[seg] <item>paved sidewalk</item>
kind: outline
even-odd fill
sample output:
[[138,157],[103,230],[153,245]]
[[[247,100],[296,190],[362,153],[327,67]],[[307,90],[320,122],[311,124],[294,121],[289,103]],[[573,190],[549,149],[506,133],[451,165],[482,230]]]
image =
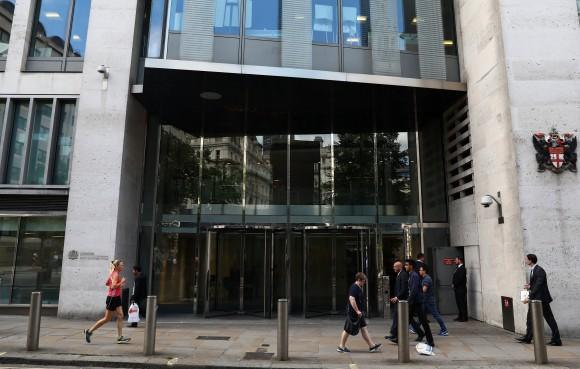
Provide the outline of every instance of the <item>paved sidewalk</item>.
[[[0,316],[0,364],[21,364],[88,367],[92,366],[142,368],[180,367],[247,368],[335,368],[352,369],[354,363],[360,369],[400,365],[397,361],[397,347],[382,338],[388,322],[381,319],[369,320],[371,334],[377,342],[383,343],[382,353],[369,353],[361,337],[350,337],[348,346],[353,352],[349,354],[340,354],[335,351],[343,322],[342,318],[333,317],[310,319],[290,318],[290,362],[280,362],[276,360],[276,320],[268,320],[246,317],[212,319],[169,317],[159,319],[157,334],[157,354],[151,358],[143,355],[143,326],[136,328],[125,328],[124,332],[133,339],[127,346],[115,344],[115,327],[113,323],[107,324],[93,335],[91,344],[86,344],[82,332],[92,322],[79,320],[63,320],[43,316],[39,352],[25,352],[27,317],[17,316]],[[475,321],[464,323],[448,323],[450,337],[435,337],[435,357],[419,356],[414,349],[414,341],[411,347],[411,363],[402,365],[406,368],[440,368],[483,367],[535,368],[533,346],[515,343],[513,334]],[[549,367],[568,368],[580,368],[580,339],[564,339],[564,347],[548,347]],[[437,332],[439,328],[432,324],[432,330]]]

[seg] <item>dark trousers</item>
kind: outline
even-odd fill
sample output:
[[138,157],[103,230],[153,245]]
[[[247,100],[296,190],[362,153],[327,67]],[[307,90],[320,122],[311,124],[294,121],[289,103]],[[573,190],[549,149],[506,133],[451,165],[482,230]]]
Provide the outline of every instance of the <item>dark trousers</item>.
[[[398,330],[397,332],[398,322],[398,306],[397,304],[393,304],[392,309],[392,323],[390,331],[391,336],[396,337],[398,336]],[[410,324],[415,331],[416,332],[420,329],[419,326],[410,313],[409,322]]]
[[434,342],[432,333],[428,322],[426,317],[425,312],[421,303],[414,303],[409,305],[409,319],[410,323],[413,319],[413,315],[417,315],[421,326],[413,327],[417,333],[419,337],[426,337],[427,342],[430,346],[434,346]]
[[[542,301],[543,315],[552,332],[552,341],[558,342],[561,340],[559,331],[558,326],[552,311],[549,303]],[[529,340],[533,339],[533,331],[531,313],[531,304],[528,309],[527,319],[526,326],[526,333],[525,338]]]
[[459,288],[454,290],[455,293],[456,303],[458,310],[458,316],[459,320],[467,320],[468,318],[467,305],[467,290],[462,288]]

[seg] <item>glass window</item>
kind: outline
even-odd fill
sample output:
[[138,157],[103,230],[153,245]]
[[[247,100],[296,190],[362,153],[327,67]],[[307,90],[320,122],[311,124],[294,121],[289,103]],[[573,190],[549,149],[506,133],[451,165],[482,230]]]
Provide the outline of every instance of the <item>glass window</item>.
[[291,164],[290,168],[291,188],[291,214],[293,222],[306,223],[324,223],[331,222],[332,188],[333,173],[332,168],[332,138],[330,134],[313,134],[309,135],[294,135],[291,139]]
[[400,43],[400,49],[403,50],[418,53],[417,25],[416,4],[416,0],[399,0],[399,4],[398,8],[399,12],[398,20],[399,20]]
[[12,298],[12,304],[26,304],[30,302],[30,294],[34,291],[42,291],[43,303],[52,304],[58,303],[64,240],[65,217],[31,217],[29,218],[22,218],[20,228],[20,238],[17,250]]
[[[147,48],[146,55],[144,56],[151,58],[160,58],[162,54],[163,36],[164,21],[165,1],[163,0],[151,0],[147,15],[148,21],[144,24],[148,24],[148,29],[145,36],[144,43]],[[179,3],[183,4],[182,0],[172,2],[172,10],[175,3]],[[175,12],[171,12],[169,17],[174,17]],[[170,22],[170,32],[172,27]]]
[[85,49],[91,2],[91,0],[75,0],[71,29],[68,53],[68,57],[84,57],[85,53]]
[[344,0],[342,7],[342,21],[343,41],[346,46],[357,46],[368,47],[368,38],[370,27],[370,17],[369,4],[368,0]]
[[312,4],[313,4],[312,14],[313,18],[312,22],[313,32],[313,43],[330,44],[338,44],[338,9],[336,0],[313,0]]
[[6,174],[6,183],[11,184],[19,184],[21,170],[24,163],[24,149],[27,138],[27,121],[29,105],[29,101],[18,101],[15,105],[12,128],[12,132],[9,150]]
[[246,16],[245,23],[245,35],[252,37],[277,38],[281,36],[280,4],[280,0],[246,0],[246,7],[245,12]]
[[172,32],[181,32],[183,24],[183,0],[175,0],[171,2],[170,16],[169,31]]
[[240,11],[239,0],[216,0],[215,23],[214,30],[215,34],[222,35],[239,35],[240,31],[240,17],[239,13]]
[[12,288],[13,276],[14,258],[16,250],[19,218],[11,217],[0,218],[0,304],[6,304],[10,302],[10,297]]
[[[222,137],[222,140],[217,141],[215,137],[204,137],[203,168],[203,174],[201,200],[202,204],[202,219],[207,222],[222,221],[228,222],[228,220],[235,222],[241,221],[242,205],[243,161],[243,156],[244,140],[242,136],[236,136],[232,137]],[[215,159],[215,150],[220,150],[220,159]]]
[[441,4],[442,10],[442,17],[443,25],[444,39],[443,43],[445,47],[445,51],[446,55],[457,55],[456,37],[456,33],[454,15],[453,0],[443,0]]
[[0,0],[0,58],[3,58],[7,56],[10,37],[15,4],[15,0]]
[[246,222],[283,223],[287,221],[286,213],[287,173],[287,135],[274,135],[272,136],[248,136],[247,157],[246,212]]
[[6,101],[4,100],[0,100],[0,139],[2,138],[2,134],[4,126],[4,116],[6,108]]
[[48,159],[49,149],[49,137],[51,121],[52,106],[52,102],[36,102],[34,109],[33,123],[32,128],[32,136],[30,141],[30,145],[27,172],[25,183],[30,184],[44,184],[44,174]]
[[374,172],[374,164],[373,133],[356,134],[350,133],[340,133],[335,135],[335,169],[334,173],[335,183],[335,214],[337,223],[357,223],[361,222],[370,223],[375,222],[376,209],[375,205]]
[[[65,46],[67,41],[69,42],[68,51],[68,57],[80,57],[84,56],[91,0],[39,0],[37,10],[35,24],[35,36],[32,40],[32,46],[30,50],[30,56],[39,57],[63,57],[65,52]],[[66,34],[69,27],[69,21],[73,21],[70,25],[70,33]],[[73,12],[72,17],[68,17],[72,9]]]
[[69,177],[70,163],[74,137],[73,138],[76,107],[74,102],[65,102],[60,105],[59,121],[58,125],[59,129],[58,137],[56,145],[56,150],[52,184],[67,185],[69,182]]

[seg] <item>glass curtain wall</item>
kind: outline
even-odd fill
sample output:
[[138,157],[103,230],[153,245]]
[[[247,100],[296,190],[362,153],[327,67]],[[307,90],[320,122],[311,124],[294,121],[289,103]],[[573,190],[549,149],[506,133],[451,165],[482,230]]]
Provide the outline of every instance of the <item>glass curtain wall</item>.
[[0,0],[0,60],[6,58],[8,51],[8,47],[11,33],[11,29],[13,18],[15,4],[15,0]]
[[458,71],[453,1],[449,0],[200,0],[166,0],[168,23],[165,33],[163,7],[159,0],[150,0],[148,30],[144,36],[148,46],[144,48],[147,57],[308,69],[458,81]]
[[57,305],[59,297],[65,226],[65,217],[0,217],[0,304],[30,304],[30,294],[34,291],[42,291],[43,303]]

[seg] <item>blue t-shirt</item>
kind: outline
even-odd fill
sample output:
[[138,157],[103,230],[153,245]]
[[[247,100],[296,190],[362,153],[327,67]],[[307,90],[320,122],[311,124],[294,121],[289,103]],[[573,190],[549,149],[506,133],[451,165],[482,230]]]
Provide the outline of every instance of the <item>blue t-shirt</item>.
[[422,286],[426,286],[427,288],[427,292],[423,292],[424,303],[425,302],[434,302],[433,286],[433,282],[431,277],[427,274],[423,277],[422,282]]

